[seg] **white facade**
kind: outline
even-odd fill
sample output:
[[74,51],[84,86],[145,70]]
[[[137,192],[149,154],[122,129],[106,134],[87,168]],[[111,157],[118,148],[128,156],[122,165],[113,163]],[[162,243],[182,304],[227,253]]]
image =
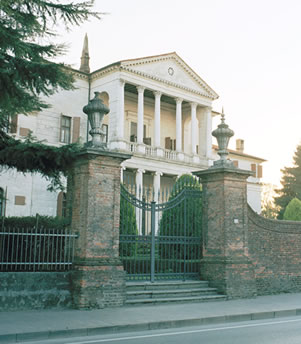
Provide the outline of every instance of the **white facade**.
[[[217,157],[216,150],[212,148],[212,116],[216,114],[212,112],[212,102],[219,96],[175,53],[118,62],[98,70],[90,74],[73,70],[76,80],[76,90],[60,92],[45,100],[53,106],[39,113],[28,116],[19,116],[16,137],[26,136],[29,128],[39,140],[46,140],[47,144],[59,146],[64,140],[86,142],[87,138],[87,117],[81,110],[94,95],[95,90],[100,92],[103,100],[110,107],[110,112],[103,121],[108,130],[107,142],[110,149],[133,153],[132,158],[124,162],[122,172],[124,176],[131,176],[137,184],[153,186],[155,191],[173,184],[176,178],[182,174],[208,168]],[[6,216],[36,214],[57,215],[57,194],[46,191],[48,182],[37,175],[21,175],[13,171],[1,171],[0,189],[7,190]],[[248,200],[255,211],[260,212],[260,180],[258,175],[248,179]],[[237,160],[241,169],[252,169],[261,164],[264,160],[233,151],[230,155],[231,159]]]

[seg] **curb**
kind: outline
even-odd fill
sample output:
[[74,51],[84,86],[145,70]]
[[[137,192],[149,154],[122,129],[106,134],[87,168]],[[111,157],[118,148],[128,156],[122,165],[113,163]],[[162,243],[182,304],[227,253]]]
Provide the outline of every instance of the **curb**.
[[44,340],[74,337],[80,337],[110,334],[121,333],[136,331],[142,331],[164,329],[203,325],[226,323],[235,322],[256,320],[269,319],[301,315],[301,308],[296,309],[291,309],[285,310],[264,312],[240,314],[217,316],[202,318],[196,318],[180,320],[154,321],[154,322],[123,325],[117,325],[88,328],[47,331],[33,332],[9,334],[0,335],[0,343],[13,343],[20,342]]

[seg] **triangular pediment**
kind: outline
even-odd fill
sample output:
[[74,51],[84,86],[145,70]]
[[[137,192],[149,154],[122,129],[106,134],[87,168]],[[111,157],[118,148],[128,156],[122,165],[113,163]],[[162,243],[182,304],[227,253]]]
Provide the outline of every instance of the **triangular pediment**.
[[175,52],[167,54],[130,60],[121,61],[121,67],[126,70],[136,73],[145,77],[151,78],[174,86],[178,86],[182,88],[196,92],[211,99],[217,99],[218,97],[215,91],[190,68]]

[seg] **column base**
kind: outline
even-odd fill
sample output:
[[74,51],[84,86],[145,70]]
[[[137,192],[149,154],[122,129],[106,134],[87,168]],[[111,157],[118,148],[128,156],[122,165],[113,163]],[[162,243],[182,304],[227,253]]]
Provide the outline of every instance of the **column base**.
[[206,257],[201,260],[201,278],[210,282],[210,286],[217,288],[220,293],[227,295],[229,299],[244,298],[252,298],[257,296],[257,291],[254,271],[254,267],[248,258],[243,256],[244,257],[227,258],[229,257]]
[[125,140],[119,139],[115,139],[117,140],[112,140],[109,144],[109,149],[114,150],[119,150],[126,151],[127,149],[127,142]]
[[145,154],[145,145],[140,143],[140,144],[137,145],[137,152],[143,154]]
[[159,147],[157,147],[155,148],[156,152],[156,156],[159,157],[164,157],[164,152],[163,148]]
[[84,261],[81,263],[75,265],[75,269],[72,274],[72,295],[74,308],[79,309],[97,309],[111,307],[119,307],[124,305],[126,296],[125,273],[122,265],[119,260],[112,262],[100,262],[95,259],[92,261]]
[[182,152],[177,152],[177,159],[180,161],[184,161],[184,153]]
[[193,154],[192,158],[192,162],[198,164],[200,163],[200,157],[198,155],[194,154]]

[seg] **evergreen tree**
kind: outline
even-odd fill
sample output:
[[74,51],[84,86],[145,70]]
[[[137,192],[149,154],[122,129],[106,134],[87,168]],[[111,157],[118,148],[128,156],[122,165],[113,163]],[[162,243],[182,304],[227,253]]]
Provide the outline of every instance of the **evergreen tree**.
[[283,219],[284,212],[286,207],[290,201],[294,198],[301,199],[301,144],[297,148],[293,158],[293,167],[285,167],[282,171],[282,178],[281,180],[282,188],[275,192],[279,195],[275,197],[275,202],[276,206],[279,206],[278,219]]
[[285,209],[283,217],[284,220],[297,221],[301,221],[301,202],[299,199],[295,198],[293,198],[288,204],[286,208]]
[[[0,164],[9,168],[15,167],[20,172],[39,172],[53,179],[54,164],[51,160],[54,156],[52,147],[48,147],[41,143],[36,143],[32,140],[25,142],[15,140],[6,133],[6,129],[14,116],[21,114],[27,114],[49,107],[39,96],[49,96],[60,89],[67,90],[73,89],[73,77],[70,69],[60,63],[52,62],[65,51],[65,45],[51,43],[51,39],[57,35],[56,30],[61,29],[61,24],[68,30],[71,26],[80,24],[92,17],[99,17],[100,13],[92,12],[93,0],[72,2],[56,0],[0,0],[0,35],[1,39],[0,52]],[[63,168],[60,163],[64,159],[66,153],[69,157],[76,148],[72,147],[70,153],[67,148],[55,150],[56,163],[55,170],[57,175]],[[35,160],[34,164],[29,160],[37,153],[40,158]],[[30,154],[23,156],[24,151],[27,152],[27,148],[31,150]],[[48,174],[47,165],[52,166]]]
[[[138,230],[136,221],[135,208],[125,197],[121,195],[120,198],[120,223],[119,227],[120,235],[126,235],[128,241],[134,241],[138,234]],[[120,257],[126,257],[135,256],[137,249],[137,244],[134,242],[121,242],[119,246],[119,251]],[[127,192],[124,186],[121,183],[121,188],[122,192],[126,194]]]

